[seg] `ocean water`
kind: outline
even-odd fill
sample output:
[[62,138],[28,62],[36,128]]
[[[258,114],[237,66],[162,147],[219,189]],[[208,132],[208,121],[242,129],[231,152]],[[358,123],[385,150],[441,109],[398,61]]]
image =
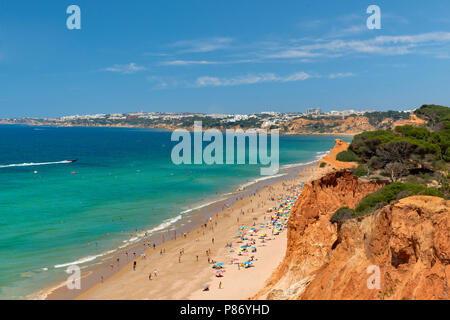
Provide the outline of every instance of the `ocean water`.
[[[107,128],[67,128],[14,126],[2,125],[0,129],[0,299],[22,298],[66,277],[65,268],[74,262],[83,267],[98,262],[101,256],[126,244],[134,230],[159,230],[175,222],[192,207],[202,205],[218,195],[231,192],[259,177],[260,165],[174,165],[171,160],[171,151],[176,142],[172,142],[170,132],[147,129]],[[280,165],[286,165],[311,161],[333,146],[335,137],[325,136],[280,136]],[[79,159],[73,163],[64,162],[72,159]]]

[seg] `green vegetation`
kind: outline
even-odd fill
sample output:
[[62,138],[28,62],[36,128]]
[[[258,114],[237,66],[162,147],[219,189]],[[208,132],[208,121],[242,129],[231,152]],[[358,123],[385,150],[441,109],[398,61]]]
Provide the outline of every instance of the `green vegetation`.
[[399,163],[408,167],[409,170],[416,168],[424,168],[428,170],[435,170],[439,167],[442,167],[442,162],[450,162],[450,120],[450,109],[445,107],[426,105],[417,110],[415,114],[426,117],[432,125],[432,127],[414,127],[409,125],[396,127],[395,130],[380,130],[368,132],[355,136],[349,148],[349,150],[355,153],[362,163],[368,163],[371,169],[379,169],[384,168],[390,163]]
[[359,161],[358,157],[356,155],[353,151],[349,150],[345,151],[343,151],[337,154],[336,159],[336,160],[344,162],[354,162]]
[[437,188],[429,188],[423,185],[408,183],[403,183],[397,182],[388,185],[374,193],[368,195],[359,202],[355,209],[350,209],[347,207],[343,207],[337,210],[330,220],[331,223],[339,222],[367,214],[375,210],[379,209],[392,202],[405,197],[416,195],[426,195],[430,196],[443,197],[442,193]]
[[389,177],[392,183],[375,192],[364,197],[353,210],[347,207],[339,208],[329,221],[333,223],[342,221],[367,214],[397,200],[414,195],[426,195],[439,197],[450,198],[449,170],[450,154],[450,108],[432,105],[425,105],[414,112],[418,117],[427,120],[427,125],[422,127],[416,127],[408,125],[397,127],[393,130],[380,130],[368,132],[355,136],[348,150],[338,154],[337,160],[344,161],[359,161],[359,166],[352,171],[355,176],[366,176],[372,180],[379,180],[380,176]]
[[374,126],[378,126],[381,122],[388,118],[390,118],[394,121],[400,120],[403,119],[408,119],[410,115],[410,113],[397,111],[388,111],[384,112],[369,112],[364,114],[364,116],[368,118],[370,124]]
[[372,211],[376,208],[381,204],[383,205],[388,204],[393,201],[397,200],[399,193],[404,192],[408,192],[409,196],[416,195],[427,195],[431,196],[442,197],[442,194],[435,188],[429,188],[423,185],[408,183],[403,183],[397,182],[386,186],[374,193],[368,195],[361,200],[357,206],[354,211],[356,216],[368,213]]
[[415,110],[414,114],[423,119],[428,120],[430,125],[450,121],[450,110],[448,107],[436,105],[423,105],[422,107],[416,110]]
[[331,223],[342,222],[348,219],[353,218],[354,210],[351,209],[347,207],[341,207],[341,208],[337,210],[331,218],[330,221]]
[[321,162],[320,164],[320,168],[322,168],[326,166],[326,163],[325,162]]
[[357,176],[358,177],[366,176],[368,173],[368,172],[365,165],[360,165],[355,169],[353,171],[353,175]]

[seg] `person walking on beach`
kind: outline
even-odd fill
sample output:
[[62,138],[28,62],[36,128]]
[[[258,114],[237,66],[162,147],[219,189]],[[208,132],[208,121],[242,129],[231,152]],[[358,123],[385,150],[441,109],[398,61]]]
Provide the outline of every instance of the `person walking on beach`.
[[220,282],[219,285],[219,289],[222,289],[222,282]]
[[152,273],[150,273],[149,276],[149,280],[152,280]]
[[135,272],[136,268],[136,264],[137,264],[135,260],[133,263],[133,269]]
[[156,269],[154,269],[154,274],[156,278],[158,275],[158,270]]

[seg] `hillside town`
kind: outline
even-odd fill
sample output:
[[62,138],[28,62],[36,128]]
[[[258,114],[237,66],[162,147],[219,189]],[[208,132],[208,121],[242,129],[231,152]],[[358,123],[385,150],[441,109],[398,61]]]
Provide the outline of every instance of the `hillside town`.
[[381,112],[370,110],[333,110],[325,113],[319,108],[308,108],[303,112],[296,112],[286,113],[271,111],[249,114],[220,114],[190,113],[154,112],[138,112],[102,114],[73,115],[51,118],[13,118],[0,120],[1,124],[19,124],[43,126],[58,126],[67,127],[71,126],[110,127],[157,128],[172,130],[179,128],[191,129],[195,121],[202,121],[204,128],[216,128],[220,129],[233,128],[246,128],[277,129],[286,134],[356,134],[366,130],[385,129],[391,126],[398,121],[415,121],[410,119],[411,110],[401,111],[387,111]]

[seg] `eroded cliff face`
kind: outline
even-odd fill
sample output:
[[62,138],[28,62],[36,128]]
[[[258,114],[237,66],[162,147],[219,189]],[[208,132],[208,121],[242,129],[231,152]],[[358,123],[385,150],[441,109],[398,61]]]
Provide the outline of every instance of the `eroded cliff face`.
[[[253,298],[264,299],[445,299],[448,293],[446,276],[450,273],[449,261],[450,255],[449,223],[450,219],[450,202],[439,198],[423,196],[416,196],[403,199],[372,214],[358,219],[349,220],[340,225],[330,223],[329,219],[336,210],[343,206],[353,207],[366,195],[376,191],[384,185],[374,182],[362,182],[352,176],[350,172],[345,171],[330,174],[305,186],[304,190],[294,209],[288,225],[288,245],[285,259],[269,280],[266,287]],[[373,275],[373,270],[366,271],[369,266],[378,266],[380,271],[380,289],[369,289],[367,283],[368,278]]]
[[371,125],[368,118],[363,116],[354,116],[343,119],[335,119],[331,120],[323,119],[316,119],[312,120],[308,119],[297,119],[283,124],[288,127],[288,132],[293,133],[314,133],[313,129],[314,125],[318,125],[328,127],[327,132],[328,133],[358,134],[365,131],[371,131],[377,128]]
[[398,126],[403,126],[405,125],[418,126],[424,125],[428,122],[422,119],[421,119],[414,114],[411,114],[408,120],[399,120],[393,123],[392,128],[393,129]]
[[295,299],[314,278],[313,273],[327,263],[330,257],[332,247],[338,237],[337,227],[329,222],[331,215],[342,206],[354,207],[363,197],[381,188],[382,184],[372,182],[366,183],[361,182],[348,171],[339,171],[327,175],[304,186],[302,193],[292,211],[288,226],[288,241],[285,259],[269,280],[267,288],[258,294],[257,298],[280,299]]

